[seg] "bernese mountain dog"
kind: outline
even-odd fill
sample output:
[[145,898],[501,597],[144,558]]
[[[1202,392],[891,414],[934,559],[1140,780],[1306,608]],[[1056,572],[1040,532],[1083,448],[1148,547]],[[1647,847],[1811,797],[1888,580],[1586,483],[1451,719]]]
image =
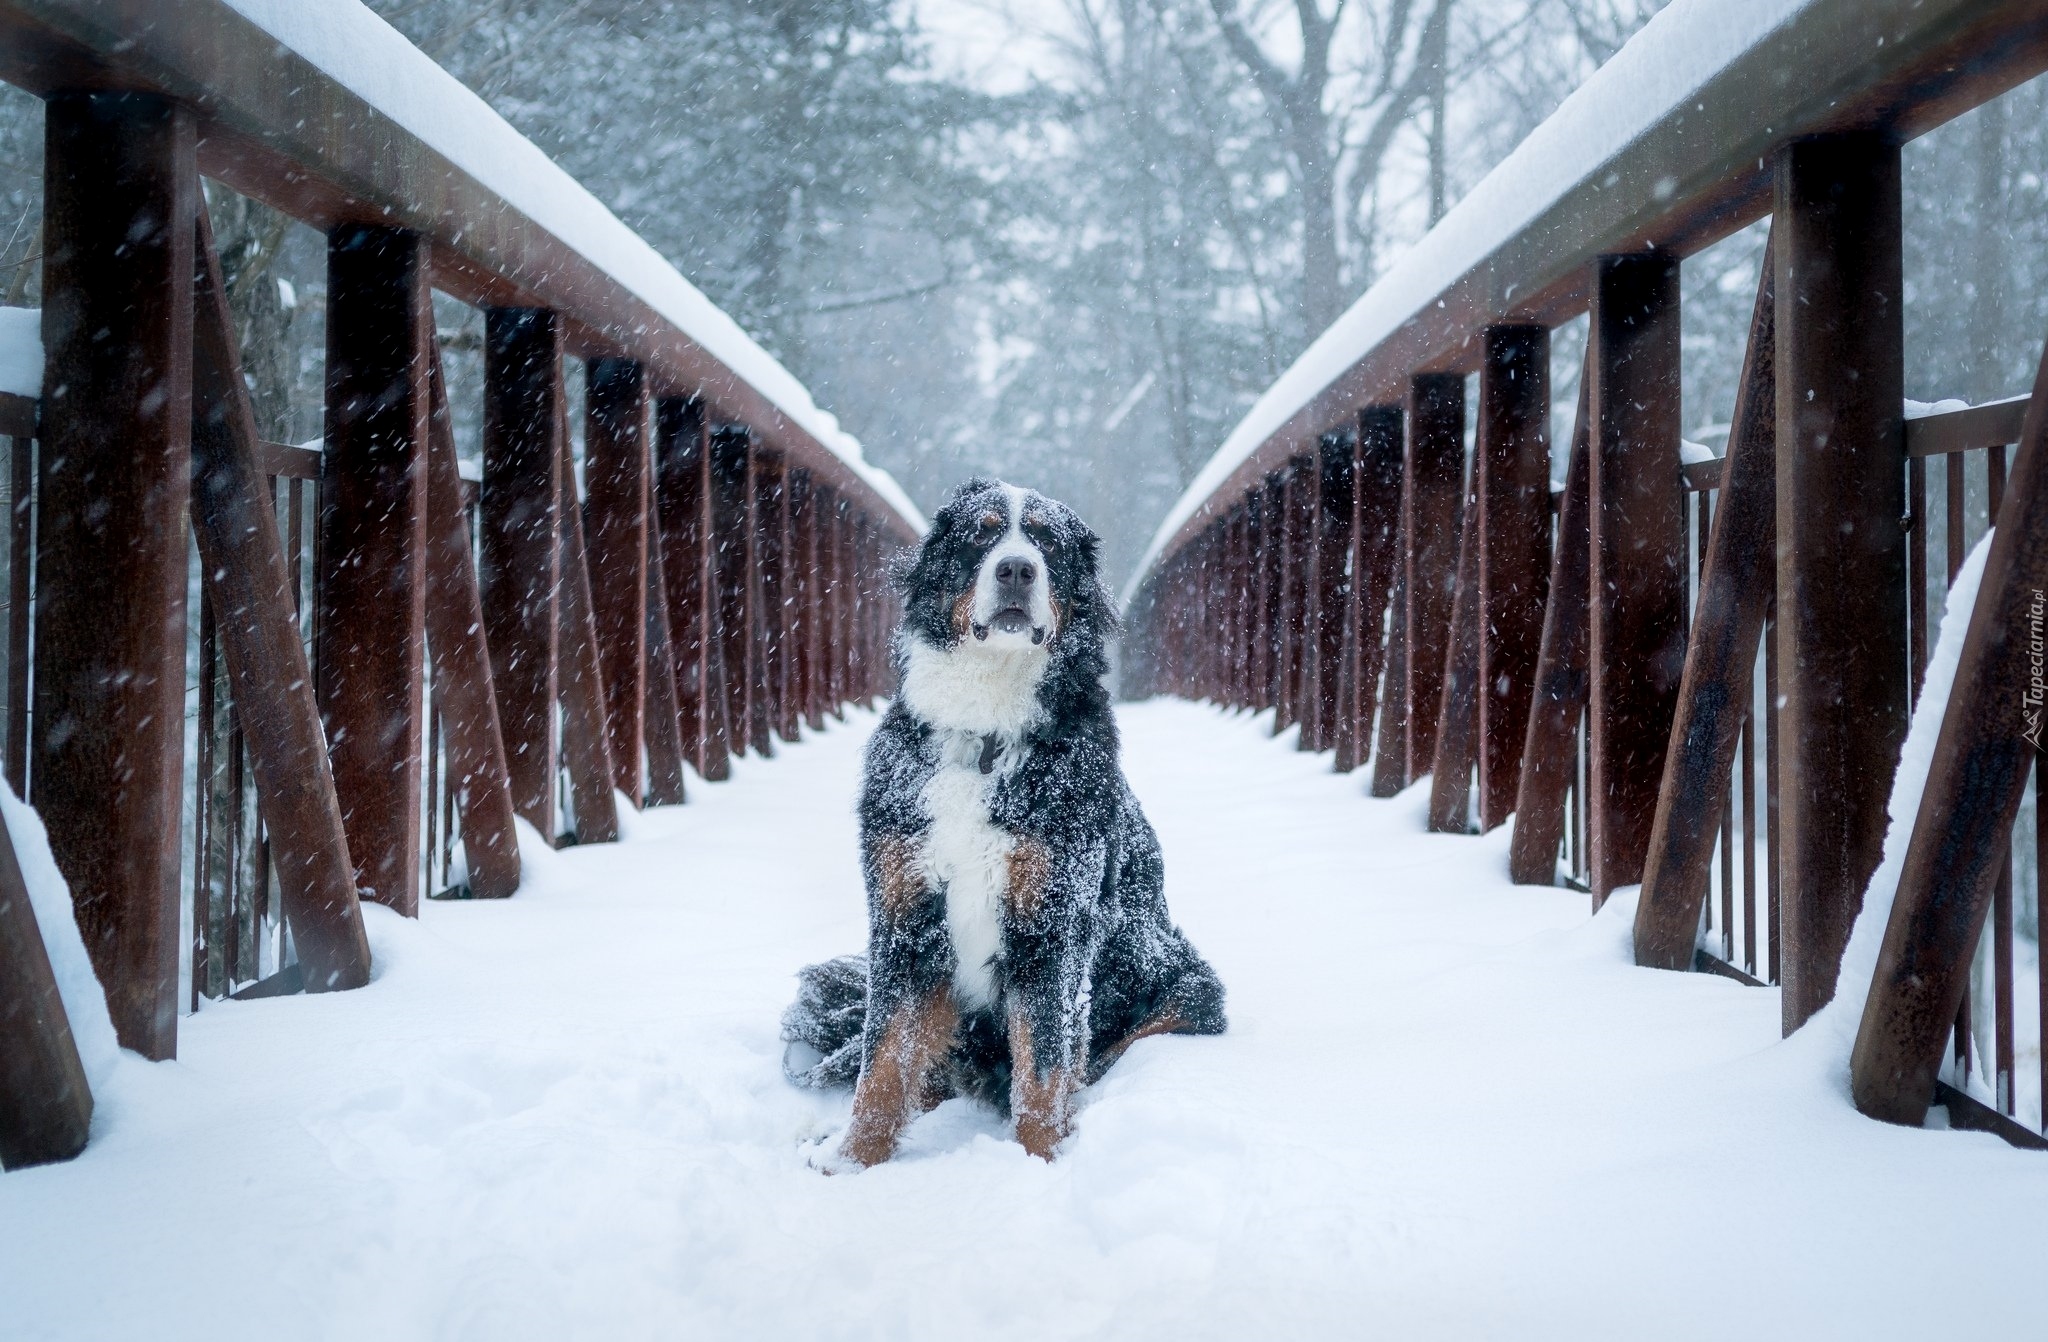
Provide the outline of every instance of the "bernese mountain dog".
[[1160,844],[1123,775],[1106,671],[1118,616],[1098,570],[1099,540],[1068,507],[1029,490],[976,477],[956,490],[897,579],[907,607],[892,650],[901,687],[868,745],[858,811],[869,918],[869,952],[803,968],[799,997],[784,1017],[785,1070],[798,1085],[854,1087],[853,1117],[833,1160],[841,1167],[867,1167],[888,1159],[914,1116],[952,1096],[976,1097],[1012,1117],[1024,1148],[1048,1160],[1069,1129],[1077,1089],[1099,1078],[1136,1040],[1162,1033],[1218,1034],[1226,1028],[1222,984],[1167,915]]

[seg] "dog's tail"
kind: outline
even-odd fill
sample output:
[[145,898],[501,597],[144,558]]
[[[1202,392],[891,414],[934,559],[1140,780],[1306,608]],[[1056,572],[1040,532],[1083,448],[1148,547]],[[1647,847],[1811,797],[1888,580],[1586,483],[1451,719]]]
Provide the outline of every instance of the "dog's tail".
[[851,1086],[857,1081],[861,1062],[861,1040],[865,1022],[868,984],[868,963],[865,955],[846,955],[799,970],[799,995],[782,1017],[781,1035],[786,1044],[783,1063],[789,1081],[805,1087],[824,1089]]

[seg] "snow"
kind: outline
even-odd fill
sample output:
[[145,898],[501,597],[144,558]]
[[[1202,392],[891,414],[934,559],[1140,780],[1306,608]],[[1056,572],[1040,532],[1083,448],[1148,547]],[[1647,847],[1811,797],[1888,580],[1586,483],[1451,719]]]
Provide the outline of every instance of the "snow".
[[32,398],[40,396],[44,363],[40,327],[40,309],[0,306],[0,392]]
[[1708,446],[1682,438],[1679,445],[1681,464],[1686,466],[1706,463],[1719,460],[1719,456]]
[[595,264],[695,341],[862,477],[919,533],[925,520],[892,476],[865,460],[858,440],[815,403],[803,385],[638,235],[477,96],[357,0],[226,0],[230,6],[281,44],[336,80]]
[[1919,809],[1995,529],[1988,530],[1968,555],[1948,594],[1935,646],[1930,655],[1887,807],[1888,825],[1881,861],[1871,880],[1844,955],[1837,996],[1814,1021],[1817,1031],[1837,1035],[1844,1066],[1868,995]]
[[16,797],[10,785],[0,779],[0,811],[28,891],[29,899],[88,1081],[96,1090],[113,1075],[119,1051],[106,1001],[78,929],[68,885],[56,866],[40,816]]
[[2024,402],[2030,399],[2028,392],[1985,402],[1975,406],[1966,400],[1958,398],[1946,398],[1932,402],[1924,402],[1909,398],[1904,401],[1904,419],[1911,420],[1958,412],[1970,409]]
[[1316,396],[1466,275],[1482,270],[1503,243],[1569,195],[1610,186],[1609,163],[1649,128],[1678,109],[1726,66],[1788,23],[1817,0],[1675,0],[1653,18],[1443,217],[1414,247],[1322,334],[1252,407],[1170,510],[1137,568],[1125,603],[1168,542],[1245,460]]
[[1123,710],[1131,781],[1162,835],[1174,914],[1229,987],[1229,1034],[1141,1041],[1083,1101],[1076,1133],[1051,1167],[1027,1157],[992,1115],[955,1100],[915,1123],[897,1162],[829,1179],[806,1167],[846,1123],[848,1098],[796,1090],[782,1079],[776,1028],[799,965],[861,947],[864,930],[851,806],[868,714],[691,791],[691,804],[630,817],[628,842],[531,854],[528,887],[505,903],[429,904],[416,923],[367,909],[379,976],[358,993],[209,1006],[181,1028],[181,1060],[154,1066],[126,1054],[101,1090],[93,1144],[79,1161],[0,1176],[0,1289],[11,1338],[218,1337],[223,1317],[286,1318],[306,1338],[1160,1338],[1329,1337],[1716,1338],[1747,1328],[1778,1336],[2030,1335],[2038,1318],[2038,1224],[2048,1164],[1983,1134],[1899,1129],[1862,1119],[1848,1105],[1842,1040],[1813,1029],[1780,1043],[1777,992],[1632,966],[1628,897],[1590,919],[1583,894],[1507,884],[1504,830],[1482,839],[1425,834],[1426,784],[1381,802],[1257,718],[1161,700]]

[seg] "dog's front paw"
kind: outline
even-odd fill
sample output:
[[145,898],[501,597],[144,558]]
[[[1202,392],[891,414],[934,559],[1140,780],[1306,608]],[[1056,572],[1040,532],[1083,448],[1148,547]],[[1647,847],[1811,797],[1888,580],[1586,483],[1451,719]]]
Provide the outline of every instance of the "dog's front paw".
[[806,1166],[826,1176],[859,1172],[868,1167],[844,1150],[845,1132],[829,1134],[813,1143],[807,1143],[803,1152]]

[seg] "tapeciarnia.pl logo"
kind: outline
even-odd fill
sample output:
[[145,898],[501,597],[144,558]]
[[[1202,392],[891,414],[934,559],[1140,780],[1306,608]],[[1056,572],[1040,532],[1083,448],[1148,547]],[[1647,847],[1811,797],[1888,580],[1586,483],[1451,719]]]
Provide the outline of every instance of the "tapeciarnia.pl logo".
[[2048,647],[2044,647],[2044,610],[2048,610],[2042,589],[2034,589],[2027,615],[2029,632],[2027,651],[2029,670],[2028,681],[2022,700],[2023,738],[2039,752],[2042,742],[2044,691],[2048,691],[2048,678],[2044,678],[2044,662],[2048,662]]

